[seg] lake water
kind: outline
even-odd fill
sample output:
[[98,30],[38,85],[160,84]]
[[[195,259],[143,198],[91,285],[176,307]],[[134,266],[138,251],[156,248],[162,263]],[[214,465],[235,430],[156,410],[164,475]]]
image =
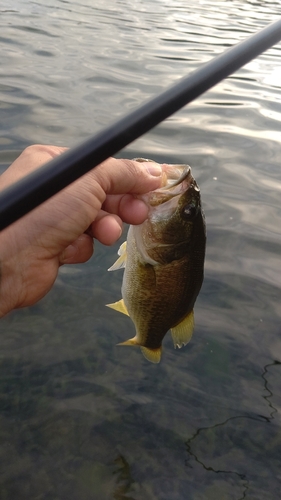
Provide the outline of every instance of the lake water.
[[[198,500],[279,499],[281,487],[281,197],[281,48],[278,44],[120,153],[124,157],[146,156],[160,162],[189,163],[201,189],[208,230],[205,280],[195,308],[196,327],[191,343],[183,349],[174,351],[169,333],[165,338],[162,363],[155,366],[147,362],[138,350],[116,347],[117,343],[133,335],[134,328],[130,320],[103,306],[120,298],[122,272],[107,273],[119,247],[105,248],[98,244],[95,255],[88,264],[62,268],[53,290],[36,306],[10,314],[0,322],[0,500]],[[5,169],[24,147],[35,142],[71,146],[81,142],[227,48],[281,16],[280,1],[208,0],[83,0],[0,1],[0,43],[1,51],[0,82],[0,167]]]

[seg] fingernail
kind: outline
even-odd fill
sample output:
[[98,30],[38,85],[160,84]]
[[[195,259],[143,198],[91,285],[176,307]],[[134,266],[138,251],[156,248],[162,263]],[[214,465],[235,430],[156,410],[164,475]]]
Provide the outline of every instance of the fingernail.
[[162,174],[162,169],[161,165],[160,165],[156,163],[150,162],[152,163],[147,163],[146,166],[147,169],[150,174],[151,175],[156,177],[160,177]]

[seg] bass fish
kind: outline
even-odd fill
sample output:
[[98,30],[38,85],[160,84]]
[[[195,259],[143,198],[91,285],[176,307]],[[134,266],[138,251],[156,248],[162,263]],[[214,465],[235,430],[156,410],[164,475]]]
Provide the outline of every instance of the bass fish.
[[[206,235],[204,214],[201,208],[200,191],[188,165],[165,165],[165,186],[139,197],[149,206],[148,220],[139,225],[129,227],[127,242],[123,243],[118,252],[119,257],[109,271],[125,268],[122,286],[122,299],[108,306],[129,316],[135,324],[136,336],[117,345],[139,346],[146,359],[154,363],[159,363],[161,358],[162,341],[166,333],[170,330],[175,348],[184,346],[190,341],[194,326],[193,308],[203,281]],[[139,159],[137,161],[152,161]]]

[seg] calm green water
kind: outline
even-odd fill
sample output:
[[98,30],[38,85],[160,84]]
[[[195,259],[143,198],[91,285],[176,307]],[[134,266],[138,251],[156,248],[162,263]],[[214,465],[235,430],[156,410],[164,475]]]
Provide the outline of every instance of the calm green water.
[[[208,230],[208,241],[204,284],[195,308],[196,328],[191,343],[180,351],[174,351],[169,334],[165,337],[163,359],[158,367],[147,363],[138,350],[115,347],[134,332],[131,320],[105,308],[104,304],[119,299],[122,273],[107,273],[106,269],[113,263],[118,246],[108,249],[97,245],[95,256],[88,264],[62,268],[55,286],[45,299],[32,308],[12,313],[0,322],[0,500],[198,500],[279,499],[281,486],[281,338],[280,331],[281,309],[281,44],[277,45],[119,154],[126,157],[142,156],[173,163],[189,163],[201,189]],[[281,8],[279,1],[136,0],[52,0],[48,1],[2,0],[0,7],[0,111],[0,163],[4,169],[26,145],[37,142],[71,146],[82,141],[217,54],[280,16]]]

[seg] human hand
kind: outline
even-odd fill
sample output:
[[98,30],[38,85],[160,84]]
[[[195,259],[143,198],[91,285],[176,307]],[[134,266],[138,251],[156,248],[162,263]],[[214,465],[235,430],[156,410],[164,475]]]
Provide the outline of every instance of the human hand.
[[[56,278],[60,264],[85,263],[93,254],[93,237],[106,245],[110,245],[117,241],[122,232],[122,221],[132,224],[140,224],[146,219],[148,210],[145,204],[133,196],[156,189],[161,186],[162,168],[154,163],[140,163],[133,161],[110,158],[0,233],[0,260],[1,272],[0,295],[0,317],[13,309],[32,305],[42,298],[51,288]],[[36,145],[28,147],[0,177],[0,191],[45,163],[64,152],[66,148]]]

